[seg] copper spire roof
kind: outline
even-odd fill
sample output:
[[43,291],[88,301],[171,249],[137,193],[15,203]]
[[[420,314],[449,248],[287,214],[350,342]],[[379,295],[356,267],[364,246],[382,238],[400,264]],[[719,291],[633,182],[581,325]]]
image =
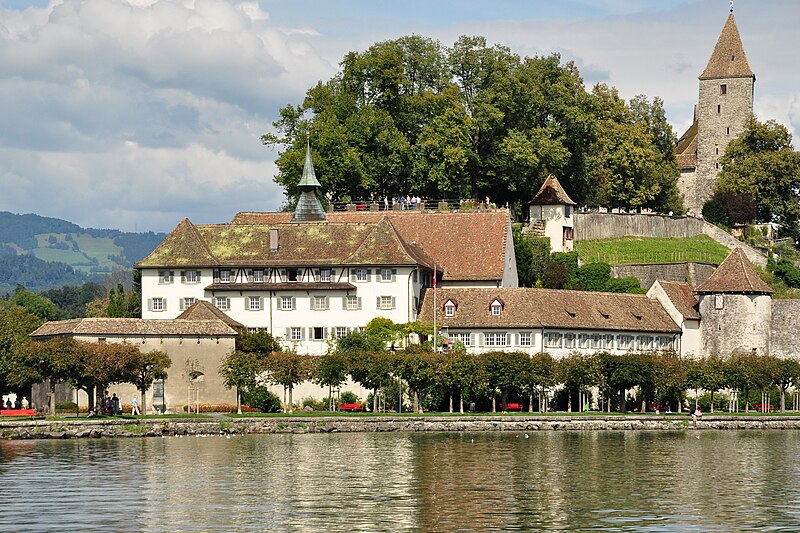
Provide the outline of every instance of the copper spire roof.
[[750,67],[745,53],[733,13],[731,13],[728,18],[706,67],[698,79],[740,78],[747,77],[756,78]]
[[535,205],[577,205],[567,194],[556,177],[550,174],[542,185],[535,197],[531,200],[530,204]]
[[307,146],[305,160],[302,177],[298,184],[301,192],[296,205],[292,222],[312,222],[323,221],[326,219],[325,212],[316,194],[316,189],[321,186],[316,177],[311,156],[310,147],[310,143],[307,142]]
[[736,247],[705,282],[696,287],[695,293],[730,293],[753,294],[770,294],[774,291],[762,280],[740,247]]

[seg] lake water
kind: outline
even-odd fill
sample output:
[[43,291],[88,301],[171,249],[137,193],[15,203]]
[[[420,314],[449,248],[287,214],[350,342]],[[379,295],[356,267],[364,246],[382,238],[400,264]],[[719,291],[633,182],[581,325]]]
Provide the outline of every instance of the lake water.
[[0,531],[98,531],[111,532],[252,531],[670,531],[800,531],[800,431],[688,432],[568,432],[433,434],[306,434],[51,441],[0,441]]

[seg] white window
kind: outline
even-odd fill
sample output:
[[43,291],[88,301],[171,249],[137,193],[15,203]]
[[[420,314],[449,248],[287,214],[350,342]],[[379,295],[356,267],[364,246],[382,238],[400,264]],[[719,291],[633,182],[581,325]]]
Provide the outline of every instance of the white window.
[[492,316],[501,316],[502,310],[502,305],[499,301],[495,300],[496,301],[493,301],[490,308],[491,308],[491,312]]
[[367,269],[361,268],[351,269],[351,281],[356,282],[364,282],[368,281],[369,274]]
[[618,350],[631,350],[633,343],[633,336],[629,335],[618,335]]
[[385,310],[390,310],[395,308],[395,297],[389,296],[378,296],[377,299],[377,305],[378,309]]
[[497,333],[499,332],[485,332],[484,335],[484,344],[487,346],[507,346],[507,336],[505,332]]
[[173,281],[174,272],[167,270],[159,271],[159,284],[171,284]]
[[331,270],[329,269],[321,269],[319,272],[319,277],[321,282],[330,282],[332,277]]
[[382,282],[390,282],[394,280],[394,276],[396,273],[396,269],[386,268],[382,268],[380,272]]
[[471,334],[467,332],[452,332],[447,335],[453,341],[459,341],[466,347],[471,346]]
[[[529,332],[521,332],[519,335],[519,346],[532,346],[532,334]],[[559,343],[560,341],[560,334],[555,334],[559,336]]]
[[638,336],[638,350],[642,351],[651,350],[653,349],[653,336]]
[[220,270],[219,275],[219,281],[222,283],[230,283],[231,281],[231,271],[229,270]]
[[673,342],[671,337],[665,336],[657,336],[658,345],[658,349],[664,351],[673,349]]
[[347,332],[347,327],[336,327],[335,332],[336,338],[338,339],[343,337],[347,335],[348,331]]
[[183,273],[183,279],[184,283],[190,284],[194,284],[199,283],[200,280],[199,271],[193,270],[188,270]]
[[303,340],[302,333],[302,328],[298,327],[291,327],[289,331],[289,339],[292,341],[299,341]]
[[296,298],[289,296],[282,296],[280,299],[280,306],[281,310],[292,310],[296,309]]
[[163,298],[157,297],[159,298],[152,298],[151,305],[151,310],[157,312],[164,311],[166,307],[165,304],[165,299]]
[[230,309],[230,299],[227,297],[216,297],[215,299],[215,303],[217,308],[223,311],[226,311]]
[[601,336],[601,348],[606,349],[613,349],[614,345],[614,335],[610,334],[606,334]]
[[313,296],[313,310],[320,311],[328,309],[328,298],[325,296]]
[[724,295],[720,294],[718,294],[714,296],[715,305],[715,309],[719,310],[724,308]]
[[599,334],[592,334],[591,337],[591,347],[595,349],[599,349],[601,346],[601,335]]
[[263,283],[264,281],[264,271],[262,270],[254,270],[253,273],[253,281],[257,283]]
[[555,332],[546,332],[544,336],[545,347],[550,348],[561,348],[561,342],[562,334]]
[[182,304],[181,310],[187,309],[196,302],[196,298],[192,297],[186,297],[181,299],[181,306]]
[[571,333],[567,333],[563,335],[564,347],[565,348],[570,349],[575,348],[575,334]]
[[456,307],[452,302],[448,302],[445,306],[445,316],[449,317],[453,317],[455,314]]
[[346,297],[346,301],[345,310],[357,310],[361,309],[361,298],[354,295],[349,295]]
[[261,310],[262,307],[261,302],[261,297],[257,296],[249,296],[248,300],[249,304],[249,310],[254,311]]

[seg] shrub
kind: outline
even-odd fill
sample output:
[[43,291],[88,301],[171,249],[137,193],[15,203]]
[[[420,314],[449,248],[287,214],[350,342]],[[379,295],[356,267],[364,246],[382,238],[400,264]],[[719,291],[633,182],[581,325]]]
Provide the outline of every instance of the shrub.
[[708,201],[703,205],[702,212],[703,218],[709,222],[725,228],[729,227],[730,225],[729,215],[725,206],[721,201],[714,199]]
[[280,398],[265,387],[258,386],[242,392],[242,403],[258,409],[262,412],[268,413],[281,411],[281,403]]
[[360,403],[360,398],[356,394],[351,391],[345,391],[340,394],[339,403],[352,404],[356,403]]

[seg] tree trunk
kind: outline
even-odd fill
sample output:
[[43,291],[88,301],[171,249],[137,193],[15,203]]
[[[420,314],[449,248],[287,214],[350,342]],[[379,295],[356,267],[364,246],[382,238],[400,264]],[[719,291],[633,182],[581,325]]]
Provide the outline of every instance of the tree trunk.
[[451,415],[454,411],[453,406],[453,392],[454,391],[450,390],[449,395],[449,412]]
[[621,389],[619,393],[620,401],[620,411],[623,413],[627,413],[627,408],[625,394],[625,389]]
[[780,393],[780,410],[781,412],[785,412],[785,395],[786,389],[782,387],[781,386]]
[[503,412],[507,412],[507,391],[502,389],[501,394],[501,408]]
[[293,392],[293,388],[291,385],[287,388],[288,398],[288,410],[289,414],[293,414],[293,398],[292,394]]
[[496,413],[496,399],[494,393],[494,391],[492,391],[492,398],[491,396],[492,404],[492,413]]
[[[146,415],[147,411],[146,410],[146,406],[145,391],[141,390],[141,413],[142,415]],[[237,390],[237,400],[238,398],[238,388]]]
[[714,391],[710,391],[710,413],[713,414],[714,412]]
[[572,395],[571,390],[567,389],[567,397],[568,401],[567,408],[567,412],[570,413],[572,412]]
[[237,414],[242,414],[241,403],[241,391],[239,387],[237,386],[236,390],[237,396],[236,394],[237,404]]
[[[51,416],[56,416],[56,394],[55,396],[56,383],[50,379],[49,386],[50,391],[48,399],[48,411]],[[76,396],[76,404],[78,398]]]
[[377,412],[378,408],[378,388],[374,388],[376,389],[373,389],[373,413]]
[[533,413],[533,400],[534,396],[532,388],[529,393],[529,407],[528,411],[529,413]]
[[463,389],[459,389],[459,410],[460,414],[464,414],[464,404],[463,393]]

